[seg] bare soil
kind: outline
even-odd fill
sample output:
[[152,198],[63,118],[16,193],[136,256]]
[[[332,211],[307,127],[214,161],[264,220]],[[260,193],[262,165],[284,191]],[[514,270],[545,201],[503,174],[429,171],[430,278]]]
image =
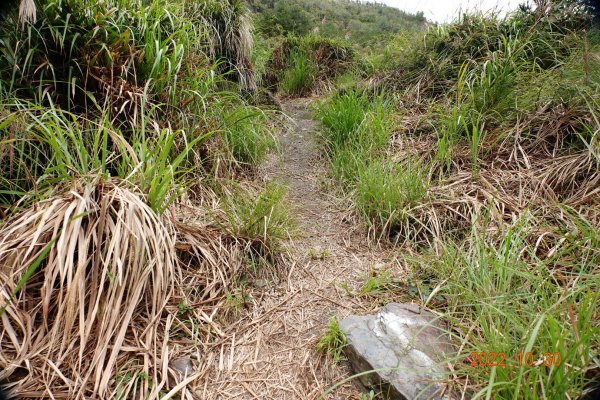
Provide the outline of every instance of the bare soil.
[[[378,306],[377,302],[354,294],[359,290],[366,275],[386,264],[387,252],[368,243],[364,229],[357,225],[327,182],[327,164],[318,148],[317,124],[312,117],[309,99],[296,99],[284,102],[284,111],[291,118],[292,128],[281,133],[281,155],[273,154],[259,172],[265,181],[274,181],[288,187],[288,201],[292,206],[299,224],[299,235],[291,239],[287,247],[288,265],[283,266],[279,282],[268,282],[261,294],[253,294],[253,306],[231,327],[231,333],[221,346],[206,356],[213,366],[195,386],[196,395],[203,399],[320,399],[327,390],[352,375],[346,362],[335,365],[330,358],[317,351],[316,346],[330,318],[340,319],[351,313],[365,314]],[[359,399],[360,389],[352,383],[346,383],[327,395],[326,399]]]

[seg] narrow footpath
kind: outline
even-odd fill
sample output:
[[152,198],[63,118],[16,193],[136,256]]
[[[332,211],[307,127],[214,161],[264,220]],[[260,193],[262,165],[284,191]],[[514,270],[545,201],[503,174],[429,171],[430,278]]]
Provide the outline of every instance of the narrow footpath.
[[[341,202],[326,184],[327,164],[320,154],[317,143],[317,122],[313,119],[309,101],[305,99],[295,99],[284,103],[284,111],[292,120],[293,128],[285,130],[280,137],[282,155],[273,155],[261,169],[262,178],[268,182],[273,181],[288,187],[288,198],[298,222],[300,234],[287,245],[289,265],[284,267],[281,282],[265,289],[260,298],[253,299],[255,304],[250,313],[233,327],[235,333],[230,343],[224,343],[217,354],[211,354],[218,370],[205,376],[196,392],[202,399],[256,399],[265,400],[318,399],[331,387],[352,374],[345,362],[335,366],[331,361],[316,350],[316,345],[330,318],[340,319],[351,313],[366,313],[372,311],[374,304],[352,294],[360,288],[365,276],[375,267],[381,266],[385,261],[384,251],[368,245],[364,230],[357,227],[356,222],[348,219],[348,212],[341,210]],[[327,399],[359,399],[360,391],[351,383],[346,383],[328,395]]]

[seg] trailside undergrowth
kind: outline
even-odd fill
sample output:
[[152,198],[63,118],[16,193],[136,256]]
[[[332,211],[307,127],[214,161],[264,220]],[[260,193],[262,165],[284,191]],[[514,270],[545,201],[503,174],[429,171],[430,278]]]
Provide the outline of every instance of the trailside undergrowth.
[[[324,146],[331,161],[333,175],[353,201],[356,212],[393,245],[397,245],[399,264],[412,266],[419,296],[414,300],[435,310],[444,318],[457,351],[445,384],[460,397],[491,399],[538,399],[581,398],[598,376],[599,327],[598,290],[600,283],[598,240],[600,221],[598,217],[600,174],[598,138],[600,127],[600,30],[580,3],[573,1],[552,1],[530,8],[524,6],[506,17],[468,13],[452,24],[433,27],[423,36],[390,44],[390,57],[382,61],[368,83],[371,90],[343,90],[321,103],[316,112],[323,125]],[[406,298],[406,290],[391,284],[386,301]],[[383,104],[386,125],[373,112]],[[385,90],[387,102],[372,94]]]

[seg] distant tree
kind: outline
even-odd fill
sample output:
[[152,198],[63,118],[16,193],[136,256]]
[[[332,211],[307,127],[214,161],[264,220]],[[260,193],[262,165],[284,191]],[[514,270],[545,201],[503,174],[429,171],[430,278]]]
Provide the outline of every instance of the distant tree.
[[299,35],[305,35],[312,29],[310,16],[301,6],[296,3],[290,2],[278,2],[275,6],[273,15],[274,21],[282,27],[285,31],[292,32]]

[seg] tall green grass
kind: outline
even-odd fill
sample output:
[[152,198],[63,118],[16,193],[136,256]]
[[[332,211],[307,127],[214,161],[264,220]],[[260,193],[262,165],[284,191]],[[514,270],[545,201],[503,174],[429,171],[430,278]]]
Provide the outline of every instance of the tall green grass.
[[357,209],[370,223],[384,231],[396,230],[405,223],[411,208],[424,201],[428,186],[428,180],[427,173],[419,161],[407,160],[400,165],[381,159],[373,159],[362,168],[358,168],[354,192],[354,197]]
[[[441,254],[420,259],[416,264],[427,278],[422,285],[430,286],[427,292],[433,293],[425,300],[444,313],[444,317],[455,329],[452,333],[461,353],[456,356],[455,372],[470,377],[472,391],[471,398],[520,399],[547,399],[578,398],[588,382],[586,375],[594,365],[600,331],[596,318],[600,301],[598,266],[600,262],[599,242],[600,237],[589,221],[575,215],[573,219],[578,231],[577,237],[566,241],[558,240],[553,252],[540,254],[530,240],[535,228],[526,218],[517,220],[494,238],[475,227],[465,241],[447,241]],[[506,366],[481,366],[476,354],[503,354],[489,362],[498,364],[501,358]],[[552,364],[551,360],[559,357],[560,361]]]
[[385,150],[388,145],[393,126],[390,116],[393,111],[392,104],[384,94],[373,94],[359,90],[350,90],[334,95],[331,99],[317,107],[316,113],[323,125],[323,138],[327,146],[334,176],[341,184],[345,191],[351,194],[357,210],[372,228],[384,232],[396,231],[406,221],[407,211],[425,199],[428,186],[428,174],[426,166],[418,160],[407,159],[400,163],[385,160]]
[[111,123],[108,115],[104,114],[93,120],[88,120],[54,107],[47,108],[16,103],[18,110],[0,119],[0,126],[19,120],[24,129],[10,139],[0,142],[0,160],[7,160],[0,169],[0,197],[8,208],[11,200],[25,196],[33,196],[29,201],[39,200],[59,186],[80,178],[88,178],[93,182],[99,177],[106,179],[117,179],[126,185],[132,185],[142,190],[147,196],[147,201],[155,211],[161,212],[180,195],[187,185],[186,174],[194,170],[190,153],[195,146],[208,137],[210,132],[187,142],[184,131],[165,129],[138,130],[126,135],[116,126]]
[[300,47],[291,53],[291,67],[286,71],[281,84],[281,88],[285,93],[295,95],[300,95],[308,93],[311,91],[315,83],[317,67],[306,50]]
[[261,162],[270,150],[277,147],[277,141],[272,130],[268,125],[270,115],[264,111],[254,107],[243,105],[238,105],[225,112],[223,119],[223,138],[235,160],[246,165],[256,165]]
[[317,107],[316,114],[325,128],[323,134],[326,141],[330,147],[342,147],[357,139],[356,132],[365,119],[367,113],[371,107],[371,103],[368,97],[367,93],[357,90],[351,90],[345,93],[337,93],[328,101]]

